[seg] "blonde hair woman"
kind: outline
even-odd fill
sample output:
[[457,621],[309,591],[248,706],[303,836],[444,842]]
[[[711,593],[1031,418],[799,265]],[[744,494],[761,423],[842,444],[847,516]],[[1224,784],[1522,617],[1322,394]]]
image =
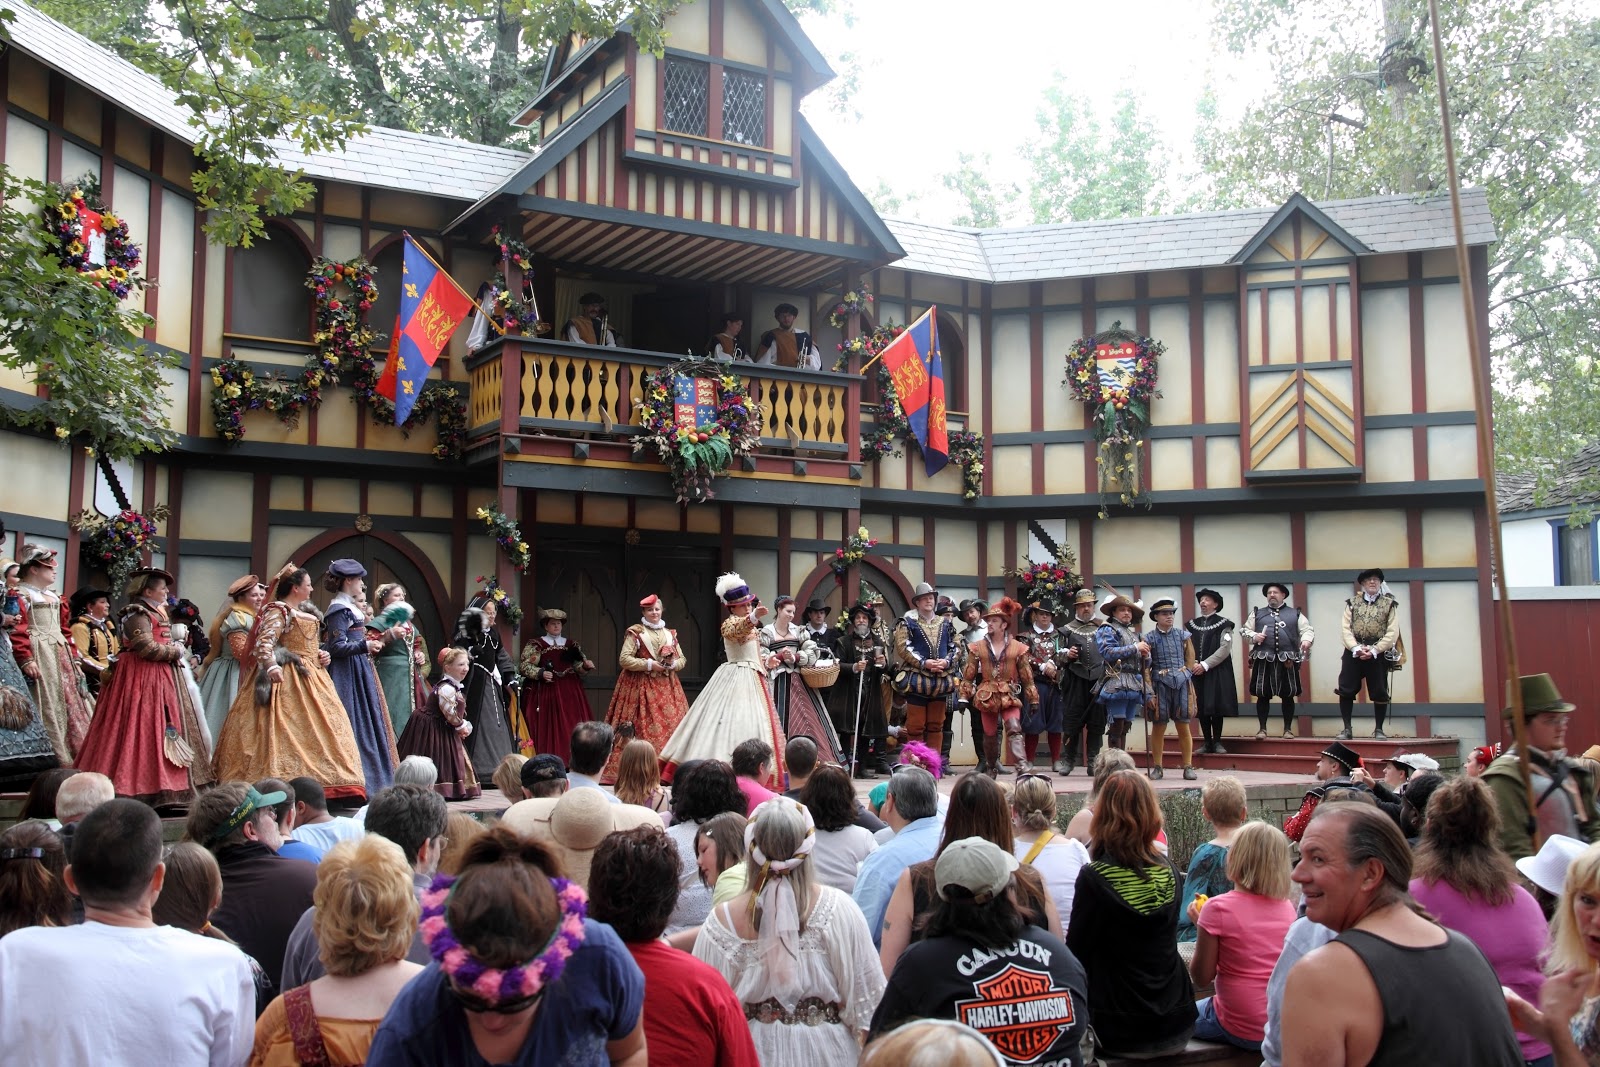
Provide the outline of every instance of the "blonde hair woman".
[[527,762],[527,757],[518,753],[512,753],[502,758],[495,769],[491,779],[495,787],[499,789],[509,805],[528,798],[521,784],[521,769],[523,764]]
[[1260,820],[1244,824],[1234,836],[1228,852],[1226,872],[1235,888],[1219,896],[1192,901],[1187,912],[1200,931],[1190,967],[1194,984],[1202,987],[1215,981],[1215,995],[1199,1002],[1195,1036],[1205,1040],[1222,1041],[1250,1050],[1260,1050],[1267,1014],[1267,986],[1289,927],[1297,917],[1290,901],[1292,868],[1289,841],[1282,831]]
[[1024,774],[1019,776],[1009,798],[1014,821],[1013,852],[1022,863],[1032,867],[1040,876],[1062,919],[1064,936],[1071,912],[1078,872],[1090,859],[1083,843],[1056,830],[1057,800],[1051,779],[1046,775]]
[[1513,992],[1505,993],[1515,1028],[1550,1045],[1557,1067],[1586,1067],[1600,1062],[1600,941],[1590,934],[1600,927],[1600,843],[1589,847],[1569,865],[1551,929],[1551,944],[1545,963],[1546,979],[1537,1008]]
[[326,976],[285,992],[271,1003],[257,1022],[251,1067],[292,1067],[304,1062],[365,1063],[374,1033],[400,990],[423,969],[405,960],[418,924],[419,908],[410,865],[399,846],[375,834],[335,844],[319,863],[313,926]]

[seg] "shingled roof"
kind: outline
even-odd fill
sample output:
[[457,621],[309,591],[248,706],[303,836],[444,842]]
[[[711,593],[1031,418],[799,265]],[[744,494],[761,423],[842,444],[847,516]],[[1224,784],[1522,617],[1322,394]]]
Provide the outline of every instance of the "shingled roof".
[[1535,491],[1539,480],[1537,474],[1497,474],[1496,480],[1498,510],[1502,515],[1545,508],[1556,508],[1600,503],[1600,493],[1595,490],[1600,484],[1600,441],[1586,447],[1561,467],[1545,487],[1540,500],[1535,500]]
[[[1278,208],[1259,208],[1128,219],[1076,222],[990,230],[936,226],[900,219],[885,220],[907,250],[907,257],[893,265],[909,271],[1003,283],[1226,265],[1273,217]],[[1391,195],[1319,202],[1315,206],[1378,254],[1453,246],[1454,235],[1448,198]],[[1497,238],[1485,193],[1480,189],[1463,190],[1463,216],[1469,245],[1490,244]]]

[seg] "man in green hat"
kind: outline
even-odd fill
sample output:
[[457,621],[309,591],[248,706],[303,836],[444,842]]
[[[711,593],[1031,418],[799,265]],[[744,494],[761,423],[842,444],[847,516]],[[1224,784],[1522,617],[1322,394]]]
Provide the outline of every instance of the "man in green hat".
[[[1548,673],[1519,678],[1525,719],[1529,766],[1537,812],[1530,818],[1527,790],[1521,776],[1516,748],[1512,746],[1490,764],[1480,777],[1494,794],[1501,817],[1501,846],[1515,860],[1535,854],[1534,827],[1542,841],[1557,833],[1592,843],[1600,839],[1600,816],[1596,812],[1594,776],[1581,763],[1565,755],[1566,731],[1574,705],[1564,701]],[[1513,711],[1507,706],[1502,716],[1509,721]]]

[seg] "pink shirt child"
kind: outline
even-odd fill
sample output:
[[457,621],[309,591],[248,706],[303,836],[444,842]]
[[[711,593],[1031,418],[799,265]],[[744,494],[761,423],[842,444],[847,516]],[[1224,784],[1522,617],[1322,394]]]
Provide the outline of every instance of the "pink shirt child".
[[736,782],[746,801],[746,809],[744,813],[747,817],[762,803],[779,795],[767,789],[755,780],[744,776],[737,776]]
[[1241,1039],[1261,1041],[1267,1016],[1267,985],[1284,944],[1286,932],[1296,917],[1294,906],[1285,900],[1269,898],[1237,888],[1230,892],[1210,898],[1200,911],[1197,926],[1218,939],[1217,964],[1213,1005],[1220,1026]]

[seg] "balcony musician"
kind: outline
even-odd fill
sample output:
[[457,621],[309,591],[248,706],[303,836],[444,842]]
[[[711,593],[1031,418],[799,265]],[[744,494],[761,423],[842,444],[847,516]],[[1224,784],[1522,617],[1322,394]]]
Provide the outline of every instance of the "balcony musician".
[[743,317],[731,310],[722,316],[720,331],[713,335],[708,346],[712,358],[722,361],[749,361],[750,357],[738,344],[738,338],[743,326]]
[[592,291],[583,294],[579,299],[581,314],[567,321],[563,328],[562,339],[571,342],[617,348],[618,342],[615,332],[610,328],[606,300],[599,294]]
[[794,330],[794,324],[798,316],[798,307],[789,303],[781,303],[773,310],[779,326],[763,334],[759,342],[755,360],[756,364],[820,371],[821,357],[809,332]]

